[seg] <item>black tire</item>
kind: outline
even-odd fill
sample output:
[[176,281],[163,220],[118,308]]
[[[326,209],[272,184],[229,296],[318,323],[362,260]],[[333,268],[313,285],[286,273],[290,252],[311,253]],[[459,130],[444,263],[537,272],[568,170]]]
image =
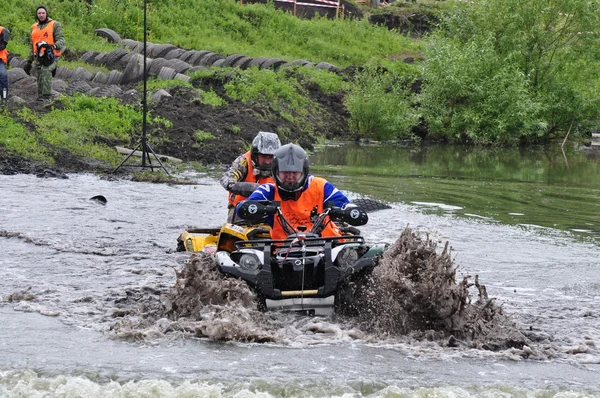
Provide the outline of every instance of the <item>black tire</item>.
[[352,200],[352,202],[363,209],[364,211],[368,213],[380,210],[389,209],[392,207],[384,202],[374,200],[369,198],[359,198]]
[[220,59],[224,59],[225,57],[220,54],[214,53],[208,53],[200,60],[199,61],[199,65],[205,66],[209,66],[213,65],[213,63]]
[[211,53],[212,52],[206,50],[203,50],[199,51],[195,51],[194,53],[186,62],[190,63],[190,64],[195,66],[199,66],[200,64],[201,59],[206,55]]
[[119,35],[114,31],[108,28],[101,28],[94,30],[97,35],[107,39],[109,42],[118,43],[121,39]]
[[256,67],[260,69],[261,65],[270,59],[266,57],[257,57],[250,61],[251,62],[247,65],[247,69],[248,68]]
[[9,84],[9,85],[21,80],[25,79],[28,75],[27,74],[23,69],[19,68],[12,68],[7,71],[7,73]]
[[313,65],[310,61],[302,59],[299,59],[295,60],[284,65],[287,66],[313,66]]
[[244,56],[245,55],[239,54],[233,54],[226,57],[222,65],[220,66],[227,67],[232,67],[234,63]]
[[171,51],[175,49],[177,49],[177,47],[171,44],[160,44],[155,47],[154,48],[151,54],[152,58],[161,58],[163,57]]
[[106,84],[110,85],[119,84],[121,83],[123,75],[122,72],[116,70],[112,70],[109,74],[107,78]]
[[90,90],[91,90],[92,87],[85,81],[79,80],[80,81],[75,81],[69,85],[66,91],[72,94],[76,92],[81,93],[85,93]]
[[102,84],[106,84],[106,83],[108,80],[108,75],[102,72],[97,72],[93,78],[92,81],[93,83]]
[[314,67],[318,69],[324,69],[333,72],[338,70],[338,69],[335,65],[325,62],[320,62]]
[[244,56],[243,56],[234,63],[232,65],[233,69],[234,68],[246,69],[248,65],[252,60],[252,58]]
[[170,60],[164,65],[173,69],[178,73],[184,73],[191,68],[191,65],[187,63],[176,58]]
[[282,59],[278,58],[272,58],[260,65],[260,69],[272,69],[276,70],[282,65],[286,63],[286,61]]
[[179,58],[179,56],[185,52],[186,50],[179,48],[175,48],[164,55],[164,58],[168,60]]
[[87,51],[89,52],[85,52],[81,57],[82,60],[87,63],[94,63],[95,57],[100,53],[97,51]]

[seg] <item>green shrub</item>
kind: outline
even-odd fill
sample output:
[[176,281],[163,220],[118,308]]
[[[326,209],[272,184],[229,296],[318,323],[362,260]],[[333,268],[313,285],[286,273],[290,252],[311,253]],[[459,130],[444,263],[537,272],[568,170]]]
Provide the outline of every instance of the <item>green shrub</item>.
[[584,0],[566,0],[558,2],[551,0],[484,0],[473,3],[457,4],[445,22],[442,30],[429,38],[425,47],[424,79],[427,83],[420,98],[424,117],[432,134],[452,140],[488,143],[513,144],[550,139],[554,133],[567,130],[571,126],[581,131],[600,122],[600,93],[597,89],[600,78],[600,49],[598,38],[598,27],[600,23],[600,2]]
[[373,67],[368,67],[358,75],[350,86],[344,102],[350,114],[350,126],[354,132],[363,137],[369,137],[381,140],[385,140],[401,138],[414,138],[410,129],[418,122],[418,116],[411,103],[412,98],[408,81],[403,77],[391,71]]
[[197,130],[194,136],[196,142],[198,143],[202,143],[205,141],[214,139],[215,137],[212,133],[206,132],[202,130]]
[[210,91],[198,90],[201,101],[204,104],[211,105],[215,107],[221,106],[226,104],[226,101],[222,98],[211,88]]
[[344,81],[341,75],[322,69],[302,67],[296,67],[295,73],[301,78],[318,85],[321,91],[327,94],[333,94],[341,92],[344,87]]

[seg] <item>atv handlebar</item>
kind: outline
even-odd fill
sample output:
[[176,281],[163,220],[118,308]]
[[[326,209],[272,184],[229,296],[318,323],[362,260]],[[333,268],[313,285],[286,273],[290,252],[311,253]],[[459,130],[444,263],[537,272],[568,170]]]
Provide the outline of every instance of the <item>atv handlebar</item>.
[[280,202],[276,201],[259,201],[247,200],[241,204],[238,212],[239,216],[244,219],[253,220],[261,219],[267,216],[273,215],[278,212]]
[[358,226],[365,225],[368,221],[368,216],[366,212],[361,208],[353,204],[349,204],[343,209],[332,204],[329,202],[325,204],[326,209],[330,209],[328,214],[332,220],[337,221],[341,221],[353,226]]
[[[313,225],[311,229],[308,233],[320,234],[327,223],[331,220],[344,222],[352,226],[360,226],[366,224],[368,220],[368,216],[366,212],[356,205],[350,204],[343,209],[328,202],[325,204],[325,208],[321,214],[317,213],[317,206],[313,211],[311,218]],[[279,201],[270,201],[266,200],[262,201],[247,200],[241,204],[238,213],[241,218],[251,220],[257,220],[264,219],[264,217],[276,214],[280,216],[282,223],[289,234],[301,232],[301,226],[292,226],[284,216],[281,210]]]

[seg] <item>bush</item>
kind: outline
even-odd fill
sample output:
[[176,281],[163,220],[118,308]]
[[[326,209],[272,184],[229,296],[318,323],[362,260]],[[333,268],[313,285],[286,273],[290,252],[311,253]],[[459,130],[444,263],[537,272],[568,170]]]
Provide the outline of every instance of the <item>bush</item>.
[[559,2],[551,0],[483,0],[478,2],[457,4],[440,31],[430,37],[425,48],[424,78],[426,82],[420,100],[425,120],[432,134],[454,141],[507,144],[545,140],[551,138],[554,132],[566,130],[572,124],[581,131],[591,125],[597,125],[600,117],[598,82],[600,78],[598,31],[600,24],[600,4],[584,0],[567,0]]
[[350,126],[353,131],[363,137],[368,137],[380,140],[385,140],[403,138],[415,139],[410,129],[418,122],[418,114],[412,106],[412,96],[410,92],[410,78],[389,70],[373,67],[367,67],[363,72],[359,73],[351,85],[345,99],[345,104],[350,114]]

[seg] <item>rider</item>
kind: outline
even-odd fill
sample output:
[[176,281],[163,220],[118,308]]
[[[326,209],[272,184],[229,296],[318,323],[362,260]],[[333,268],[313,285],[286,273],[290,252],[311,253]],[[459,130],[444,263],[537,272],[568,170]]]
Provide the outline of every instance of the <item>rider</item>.
[[[279,201],[282,213],[285,218],[293,227],[305,226],[309,231],[313,224],[311,220],[311,214],[315,208],[319,214],[323,212],[326,202],[342,209],[352,220],[352,225],[358,226],[366,224],[368,220],[367,214],[359,207],[351,203],[345,195],[326,180],[309,174],[309,161],[306,153],[300,146],[293,144],[287,144],[276,150],[272,163],[272,172],[275,182],[261,185],[249,196],[248,200],[237,205],[237,215],[242,218],[253,218],[248,209],[250,201]],[[266,219],[271,226],[271,239],[285,239],[292,231],[287,231],[279,215],[275,215]],[[341,236],[342,232],[334,222],[330,221],[325,226],[321,233],[322,237]]]
[[228,203],[229,212],[227,221],[231,223],[235,218],[235,208],[238,203],[243,200],[261,184],[273,182],[271,171],[271,164],[274,153],[281,145],[280,141],[277,134],[260,131],[253,140],[251,150],[243,154],[236,158],[227,172],[225,172],[220,180],[221,185],[229,192]]

